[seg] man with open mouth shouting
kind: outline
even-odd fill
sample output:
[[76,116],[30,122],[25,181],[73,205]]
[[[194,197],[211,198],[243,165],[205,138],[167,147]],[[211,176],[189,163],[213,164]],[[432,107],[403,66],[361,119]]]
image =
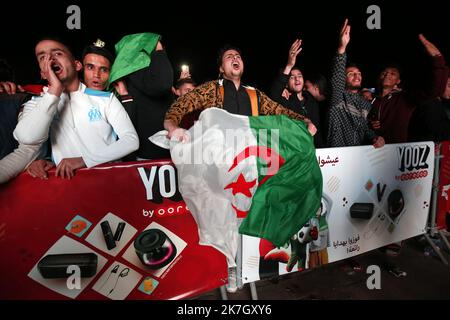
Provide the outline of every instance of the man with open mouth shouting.
[[[52,157],[56,166],[56,176],[69,179],[73,177],[76,169],[94,166],[119,159],[137,149],[139,144],[136,132],[126,112],[121,104],[112,93],[87,88],[78,78],[78,72],[82,67],[81,63],[75,59],[68,46],[58,40],[48,38],[38,42],[35,48],[35,52],[39,65],[42,78],[48,80],[48,85],[40,97],[34,98],[26,103],[22,112],[19,116],[19,121],[14,133],[15,138],[21,143],[33,145],[43,143],[50,137],[52,148]],[[44,171],[48,171],[52,166],[45,166]]]

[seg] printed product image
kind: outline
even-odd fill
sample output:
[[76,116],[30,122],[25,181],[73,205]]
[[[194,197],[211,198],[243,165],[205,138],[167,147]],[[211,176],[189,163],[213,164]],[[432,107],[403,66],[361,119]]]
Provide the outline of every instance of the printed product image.
[[67,273],[69,266],[78,266],[80,269],[82,278],[88,278],[93,276],[96,274],[97,266],[98,262],[97,255],[92,253],[80,254],[54,254],[45,256],[44,258],[40,260],[37,267],[43,278],[48,279],[67,278],[70,274]]
[[162,230],[156,229],[149,229],[140,234],[136,239],[134,243],[134,247],[139,258],[144,265],[151,269],[159,269],[169,264],[173,260],[177,253],[176,247],[167,235]]

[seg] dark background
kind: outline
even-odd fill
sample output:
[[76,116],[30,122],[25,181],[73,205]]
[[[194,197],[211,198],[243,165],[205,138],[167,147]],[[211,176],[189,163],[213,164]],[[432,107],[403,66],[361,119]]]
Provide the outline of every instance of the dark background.
[[[278,71],[285,65],[288,51],[293,41],[299,36],[303,41],[303,50],[297,62],[307,75],[315,71],[328,75],[331,59],[337,47],[338,34],[345,17],[349,17],[352,28],[352,39],[348,48],[349,60],[359,63],[363,72],[364,86],[374,87],[377,74],[384,63],[394,61],[400,63],[405,72],[403,79],[406,84],[421,84],[429,68],[429,60],[416,36],[422,32],[429,40],[436,44],[447,59],[450,51],[448,37],[449,31],[445,1],[333,1],[271,1],[267,4],[256,1],[209,1],[205,2],[158,1],[116,2],[68,1],[38,3],[16,2],[3,2],[0,15],[1,38],[0,57],[5,59],[16,69],[16,82],[21,83],[39,82],[39,71],[34,55],[34,45],[39,38],[49,35],[55,35],[68,41],[75,49],[76,54],[80,54],[84,46],[101,37],[110,48],[125,35],[132,33],[153,32],[163,35],[162,40],[178,77],[181,63],[189,63],[191,73],[198,82],[215,79],[218,73],[216,62],[217,50],[227,42],[242,48],[245,65],[244,82],[266,91]],[[81,30],[68,30],[65,23],[69,16],[65,11],[70,4],[78,4],[81,9]],[[381,30],[370,30],[365,26],[369,15],[365,12],[370,4],[377,4],[381,9]]]

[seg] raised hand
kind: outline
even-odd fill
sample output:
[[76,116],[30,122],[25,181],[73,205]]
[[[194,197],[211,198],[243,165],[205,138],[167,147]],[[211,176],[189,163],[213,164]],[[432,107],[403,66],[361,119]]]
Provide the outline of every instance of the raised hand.
[[179,80],[180,79],[187,79],[192,78],[190,72],[187,70],[182,70],[180,74]]
[[342,28],[340,34],[339,44],[338,53],[341,54],[345,53],[347,45],[349,44],[350,40],[350,35],[351,27],[348,23],[348,19],[346,19]]
[[437,47],[432,43],[426,39],[423,35],[424,34],[419,34],[419,39],[422,43],[426,50],[429,55],[433,57],[436,56],[440,56],[441,54],[441,53]]
[[48,80],[48,88],[49,88],[48,92],[54,95],[59,97],[62,93],[64,89],[64,88],[60,80],[57,76],[53,70],[51,66],[52,62],[52,58],[51,55],[47,55],[42,59],[44,59],[43,63],[43,67],[41,73],[44,79]]
[[[300,39],[296,39],[294,43],[292,45],[289,51],[287,63],[286,68],[292,69],[295,65],[298,54],[302,51],[301,44],[302,46],[302,40]],[[290,71],[286,74],[289,74],[291,70],[288,70]]]

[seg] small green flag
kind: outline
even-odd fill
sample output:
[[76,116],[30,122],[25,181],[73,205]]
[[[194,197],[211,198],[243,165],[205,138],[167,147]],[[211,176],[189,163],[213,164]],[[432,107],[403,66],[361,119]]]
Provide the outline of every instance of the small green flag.
[[111,70],[109,82],[112,83],[132,73],[147,67],[150,65],[151,61],[150,54],[154,51],[161,36],[157,34],[149,33],[141,33],[124,36],[115,46],[116,54],[116,58]]

